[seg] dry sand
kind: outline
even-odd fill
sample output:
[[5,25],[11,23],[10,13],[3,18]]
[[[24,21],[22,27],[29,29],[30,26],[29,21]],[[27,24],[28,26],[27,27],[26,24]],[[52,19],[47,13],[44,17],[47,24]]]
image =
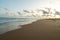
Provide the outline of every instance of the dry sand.
[[60,20],[56,19],[53,20],[54,19],[49,20],[39,20],[35,22],[31,23],[33,24],[23,25],[21,29],[14,30],[6,33],[2,35],[0,35],[0,40],[60,40]]

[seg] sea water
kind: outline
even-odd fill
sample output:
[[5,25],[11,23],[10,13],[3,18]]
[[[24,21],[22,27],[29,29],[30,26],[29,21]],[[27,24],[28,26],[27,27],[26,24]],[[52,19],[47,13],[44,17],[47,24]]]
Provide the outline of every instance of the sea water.
[[37,20],[36,18],[8,18],[0,17],[0,34],[6,33],[6,32],[14,30],[20,28],[22,28],[21,25],[25,25],[33,22]]

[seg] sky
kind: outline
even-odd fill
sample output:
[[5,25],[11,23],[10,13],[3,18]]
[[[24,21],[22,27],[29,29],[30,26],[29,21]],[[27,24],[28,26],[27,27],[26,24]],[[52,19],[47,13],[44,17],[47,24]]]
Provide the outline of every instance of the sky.
[[[10,10],[20,11],[24,9],[31,10],[38,9],[42,7],[50,7],[59,11],[60,11],[60,0],[0,0],[0,7],[9,9]],[[1,14],[1,13],[0,12],[0,14]]]
[[60,3],[60,0],[0,0],[0,7],[4,7],[9,9],[16,10],[29,9],[36,9],[42,7],[49,7],[56,8],[58,11],[60,8],[59,9],[60,5],[59,7]]

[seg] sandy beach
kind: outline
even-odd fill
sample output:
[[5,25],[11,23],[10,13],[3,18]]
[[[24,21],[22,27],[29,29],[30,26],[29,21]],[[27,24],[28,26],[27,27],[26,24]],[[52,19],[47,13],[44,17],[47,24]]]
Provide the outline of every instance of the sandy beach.
[[35,22],[31,23],[33,24],[23,25],[21,29],[14,30],[1,35],[0,36],[0,40],[60,40],[60,19],[53,19],[55,20],[52,19],[50,20],[39,20]]

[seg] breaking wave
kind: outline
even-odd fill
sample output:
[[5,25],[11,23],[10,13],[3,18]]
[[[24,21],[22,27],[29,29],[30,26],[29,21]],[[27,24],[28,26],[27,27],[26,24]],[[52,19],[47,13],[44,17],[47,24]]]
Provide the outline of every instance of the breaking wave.
[[0,18],[0,34],[6,33],[6,32],[20,28],[21,28],[21,25],[25,25],[33,22],[37,20],[36,18]]

